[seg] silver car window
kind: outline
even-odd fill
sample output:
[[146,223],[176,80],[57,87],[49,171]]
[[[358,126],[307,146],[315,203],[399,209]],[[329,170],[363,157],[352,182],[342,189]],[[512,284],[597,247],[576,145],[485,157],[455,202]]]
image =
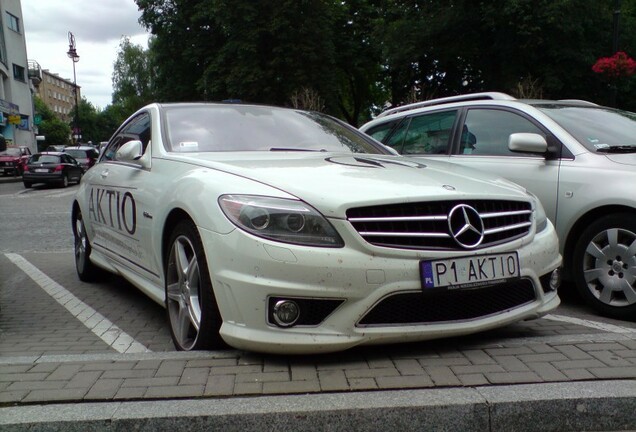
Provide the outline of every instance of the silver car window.
[[511,134],[523,132],[540,134],[545,137],[545,135],[537,126],[521,115],[507,111],[495,109],[470,109],[467,113],[460,141],[460,154],[466,154],[496,156],[508,155],[518,157],[520,153],[514,153],[508,149],[508,142]]

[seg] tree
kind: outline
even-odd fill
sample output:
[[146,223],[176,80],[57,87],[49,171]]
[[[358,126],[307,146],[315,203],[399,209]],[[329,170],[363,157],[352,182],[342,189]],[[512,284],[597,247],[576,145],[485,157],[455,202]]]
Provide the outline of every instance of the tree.
[[38,128],[39,134],[45,137],[45,141],[38,141],[38,150],[41,151],[50,145],[65,145],[69,144],[69,140],[71,133],[71,129],[69,125],[58,118],[52,110],[46,106],[44,102],[39,97],[34,96],[35,113],[41,115],[42,120]]
[[151,55],[149,50],[145,50],[142,46],[131,43],[129,38],[125,37],[120,42],[112,76],[113,88],[113,104],[121,106],[124,111],[130,114],[145,105],[156,100],[154,72],[151,60]]

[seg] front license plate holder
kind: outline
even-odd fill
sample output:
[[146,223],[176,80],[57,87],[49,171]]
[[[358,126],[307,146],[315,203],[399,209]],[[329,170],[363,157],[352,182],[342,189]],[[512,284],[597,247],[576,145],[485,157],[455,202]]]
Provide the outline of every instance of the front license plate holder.
[[429,261],[425,260],[420,261],[420,273],[423,292],[439,288],[451,289],[474,288],[503,282],[508,279],[519,278],[520,273],[519,266],[519,260],[517,252],[459,257]]

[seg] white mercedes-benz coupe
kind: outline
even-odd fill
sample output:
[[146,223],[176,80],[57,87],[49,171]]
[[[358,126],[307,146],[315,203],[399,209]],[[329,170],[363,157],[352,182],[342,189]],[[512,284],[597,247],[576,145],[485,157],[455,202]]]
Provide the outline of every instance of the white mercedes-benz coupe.
[[416,341],[473,333],[543,316],[558,306],[561,258],[556,233],[536,197],[507,180],[445,162],[416,160],[396,155],[366,135],[327,115],[285,108],[239,104],[185,103],[148,105],[134,114],[119,128],[104,149],[97,164],[84,175],[72,206],[76,269],[81,281],[95,280],[104,269],[121,276],[166,308],[174,343],[178,350],[218,349],[226,344],[239,349],[283,354],[339,351],[356,345]]

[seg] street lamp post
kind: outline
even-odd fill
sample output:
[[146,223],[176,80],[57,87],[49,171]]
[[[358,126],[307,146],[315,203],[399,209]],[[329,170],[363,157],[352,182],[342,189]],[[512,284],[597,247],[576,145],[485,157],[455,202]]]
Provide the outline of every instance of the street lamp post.
[[81,136],[80,127],[78,94],[76,80],[76,74],[75,65],[79,60],[79,56],[76,51],[75,38],[72,32],[69,31],[68,34],[69,45],[69,49],[67,53],[68,57],[72,59],[73,63],[74,90],[75,96],[75,114],[74,121],[73,134],[74,144]]

